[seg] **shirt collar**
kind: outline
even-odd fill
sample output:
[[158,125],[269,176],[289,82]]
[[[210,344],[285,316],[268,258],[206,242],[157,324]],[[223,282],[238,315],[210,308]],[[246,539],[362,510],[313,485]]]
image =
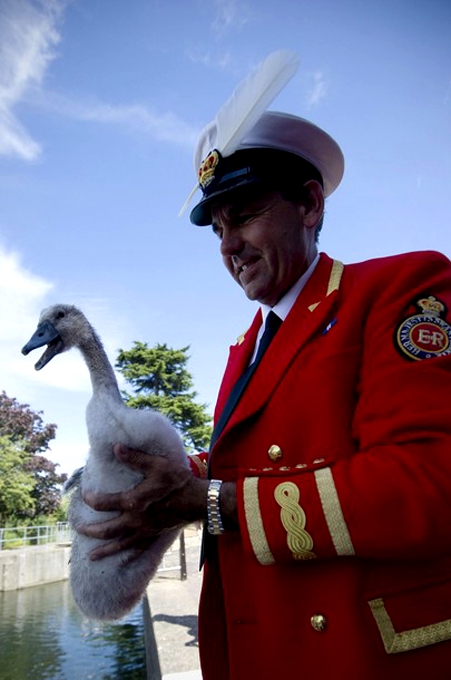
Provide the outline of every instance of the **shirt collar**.
[[283,297],[272,307],[262,304],[261,308],[264,326],[266,318],[270,310],[274,311],[283,321],[288,315],[298,296],[313,273],[321,256],[318,253],[308,268],[300,277],[297,281]]

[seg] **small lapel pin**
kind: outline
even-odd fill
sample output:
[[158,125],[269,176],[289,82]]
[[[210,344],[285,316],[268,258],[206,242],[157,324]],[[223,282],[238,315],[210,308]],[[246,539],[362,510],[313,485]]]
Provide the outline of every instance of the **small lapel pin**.
[[334,318],[326,327],[321,334],[324,335],[331,330],[332,327],[336,324],[337,320],[337,318]]

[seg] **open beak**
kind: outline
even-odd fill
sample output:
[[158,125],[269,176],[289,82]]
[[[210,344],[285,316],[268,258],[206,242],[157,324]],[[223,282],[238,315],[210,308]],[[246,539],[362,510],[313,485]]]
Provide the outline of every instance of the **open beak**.
[[42,369],[54,356],[62,351],[64,346],[63,341],[52,323],[48,321],[44,321],[43,323],[39,324],[37,329],[26,345],[22,349],[22,354],[26,355],[33,350],[46,345],[48,345],[44,353],[35,365],[35,369],[38,370]]

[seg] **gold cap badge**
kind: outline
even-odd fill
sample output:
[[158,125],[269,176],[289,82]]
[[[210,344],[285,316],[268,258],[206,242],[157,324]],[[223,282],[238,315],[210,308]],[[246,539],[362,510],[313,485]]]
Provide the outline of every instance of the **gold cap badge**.
[[199,184],[204,192],[209,185],[214,179],[215,171],[220,159],[220,155],[217,150],[213,149],[206,157],[202,162],[199,168],[198,173],[198,178]]

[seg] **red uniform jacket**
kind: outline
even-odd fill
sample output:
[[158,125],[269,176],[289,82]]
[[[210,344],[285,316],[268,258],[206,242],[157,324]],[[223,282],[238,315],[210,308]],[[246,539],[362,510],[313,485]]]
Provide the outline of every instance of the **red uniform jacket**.
[[[451,265],[447,257],[429,252],[403,255],[344,266],[324,255],[262,360],[211,453],[211,477],[237,483],[240,532],[228,532],[217,539],[217,551],[206,559],[198,632],[204,680],[258,680],[317,678],[321,680],[416,680],[431,675],[436,680],[451,679],[451,329],[446,320],[447,309],[451,309]],[[249,361],[261,319],[259,311],[249,331],[232,347],[215,414],[217,418],[234,383]]]

